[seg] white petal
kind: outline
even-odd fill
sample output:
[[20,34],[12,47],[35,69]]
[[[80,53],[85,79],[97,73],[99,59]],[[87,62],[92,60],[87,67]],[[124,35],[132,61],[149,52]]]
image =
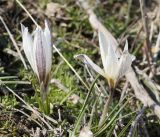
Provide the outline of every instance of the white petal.
[[118,73],[118,79],[122,77],[127,73],[131,66],[133,60],[135,60],[135,56],[130,54],[129,55],[128,48],[128,41],[126,40],[125,46],[121,57],[120,58],[118,68],[119,66],[119,73],[118,71],[119,75]]
[[73,57],[81,60],[91,68],[95,70],[96,72],[105,77],[105,74],[103,70],[98,66],[94,63],[92,61],[87,55],[83,54],[78,54],[80,55],[76,55]]
[[37,71],[38,77],[40,81],[40,82],[45,80],[46,72],[46,57],[44,49],[46,47],[44,47],[46,44],[43,31],[42,30],[40,27],[37,27],[37,28],[34,35],[34,48],[33,46],[34,51],[33,56],[34,54],[34,60],[36,61]]
[[44,34],[48,45],[51,45],[51,34],[48,24],[48,23],[45,19],[45,25]]
[[47,21],[45,19],[45,26],[44,35],[45,39],[46,43],[45,41],[46,45],[44,45],[45,47],[44,46],[46,58],[46,75],[51,71],[52,61],[52,52],[51,37],[51,33],[49,29]]
[[124,53],[128,53],[128,40],[126,40],[125,46],[123,52]]
[[105,35],[100,31],[98,33],[99,39],[99,43],[101,56],[103,65],[104,67],[105,63],[106,56],[108,52],[108,43],[107,43]]
[[[118,44],[117,40],[114,37],[109,31],[105,29],[103,33],[105,37],[105,40],[106,40],[106,46],[108,46],[111,45],[114,51],[114,50],[118,57],[120,54],[117,51],[119,50],[117,50]],[[117,52],[117,53],[116,52]]]
[[24,52],[33,70],[35,70],[35,65],[33,59],[34,61],[33,56],[33,41],[31,36],[28,31],[28,28],[24,26],[21,24],[22,36],[23,46]]
[[125,75],[127,73],[131,66],[132,62],[135,58],[136,57],[128,53],[125,54],[122,54],[122,55],[119,62],[119,70],[118,79],[119,79]]
[[107,73],[107,77],[112,78],[114,81],[117,77],[118,73],[118,66],[117,68],[118,64],[118,59],[117,54],[116,56],[114,49],[113,51],[112,45],[109,45],[108,51],[108,55],[106,56],[106,60],[104,68],[105,70],[106,75]]

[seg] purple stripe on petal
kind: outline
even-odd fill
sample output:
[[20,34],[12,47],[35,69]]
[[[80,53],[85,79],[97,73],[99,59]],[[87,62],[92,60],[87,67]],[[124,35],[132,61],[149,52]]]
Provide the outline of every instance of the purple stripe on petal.
[[35,44],[36,48],[36,52],[35,50],[36,54],[35,52],[36,60],[37,69],[39,76],[40,83],[41,82],[45,80],[46,70],[46,61],[44,49],[45,46],[43,45],[45,44],[44,41],[43,33],[41,29],[38,29],[37,33],[35,37],[36,37],[36,43],[35,41],[36,46]]

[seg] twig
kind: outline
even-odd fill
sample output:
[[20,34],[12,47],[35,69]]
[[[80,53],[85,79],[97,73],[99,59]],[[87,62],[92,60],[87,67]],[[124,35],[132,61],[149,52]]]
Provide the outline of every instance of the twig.
[[6,24],[3,19],[1,15],[0,18],[0,19],[6,30],[9,35],[10,38],[13,44],[13,45],[17,51],[23,64],[26,70],[27,68],[27,66],[23,57],[20,51],[14,38]]
[[132,132],[133,134],[134,129],[137,125],[139,121],[139,120],[143,114],[146,108],[147,107],[143,107],[142,109],[138,114],[135,120],[135,122],[134,120],[131,126],[130,130],[127,137],[132,137]]
[[[145,105],[143,106],[147,106],[150,107],[159,118],[160,118],[160,105],[155,102],[149,95],[142,85],[139,82],[133,69],[131,68],[129,72],[125,75],[127,79],[130,83],[132,87],[134,90],[135,96]],[[116,50],[118,45],[117,41],[115,39],[111,34],[103,25],[97,18],[91,7],[88,5],[87,0],[79,0],[80,4],[84,9],[87,13],[88,14],[90,23],[93,29],[102,31],[106,36],[107,38],[108,36],[113,39],[112,40],[114,44],[112,45],[115,47],[112,47]],[[122,51],[119,51],[119,55],[120,53]]]
[[149,65],[151,71],[152,71],[151,62],[152,55],[151,51],[151,47],[149,38],[150,36],[149,32],[148,21],[147,17],[145,4],[144,0],[139,0],[141,12],[142,18],[143,26],[145,33],[145,48],[146,56],[148,61],[148,65]]

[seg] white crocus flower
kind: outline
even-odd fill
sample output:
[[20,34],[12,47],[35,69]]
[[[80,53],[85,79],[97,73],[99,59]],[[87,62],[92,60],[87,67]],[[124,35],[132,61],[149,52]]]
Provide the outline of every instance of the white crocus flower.
[[41,90],[43,98],[45,98],[46,94],[46,93],[48,90],[48,85],[50,80],[50,76],[52,61],[52,52],[51,37],[51,33],[49,29],[47,21],[45,21],[45,27],[44,31],[39,25],[33,33],[32,35],[28,32],[28,28],[22,25],[21,26],[22,30],[22,34],[23,46],[24,52],[33,70],[37,76],[41,87]]
[[136,58],[134,56],[128,53],[128,42],[126,41],[125,47],[121,56],[120,54],[120,57],[118,57],[113,48],[114,41],[112,41],[113,39],[108,38],[108,40],[102,32],[99,32],[99,39],[100,51],[102,60],[103,68],[105,69],[102,69],[94,63],[92,61],[88,56],[83,54],[77,55],[75,57],[82,60],[88,65],[101,75],[107,79],[109,84],[110,88],[115,88],[116,85],[118,80],[123,76],[124,76],[129,69],[131,65],[132,61]]

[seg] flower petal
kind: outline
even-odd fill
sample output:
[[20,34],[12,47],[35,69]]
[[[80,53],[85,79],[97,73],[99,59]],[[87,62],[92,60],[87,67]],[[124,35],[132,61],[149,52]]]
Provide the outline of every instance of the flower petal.
[[105,74],[103,70],[98,66],[94,63],[93,62],[87,55],[83,54],[78,54],[80,55],[75,55],[74,58],[82,60],[83,62],[96,71],[96,72],[105,77]]
[[126,53],[122,54],[122,55],[119,62],[119,73],[118,71],[119,75],[118,73],[118,79],[120,79],[122,77],[127,73],[131,66],[132,62],[135,58],[136,57],[128,53]]
[[48,24],[47,20],[45,20],[45,24],[44,35],[46,39],[48,45],[51,45],[51,34]]
[[44,49],[46,57],[46,75],[49,75],[47,74],[51,71],[52,61],[52,52],[51,37],[51,32],[50,32],[48,24],[46,20],[45,21],[45,25],[44,34],[46,46],[45,44],[44,47],[45,45]]
[[117,77],[118,73],[118,66],[117,68],[118,62],[118,58],[115,52],[112,47],[112,45],[109,45],[108,51],[108,55],[106,56],[106,60],[104,68],[105,70],[106,75],[107,73],[107,77],[112,78],[114,81]]
[[100,31],[98,33],[99,39],[99,43],[101,56],[102,60],[103,66],[105,66],[106,58],[108,51],[108,43],[107,43],[105,35]]
[[35,65],[33,59],[33,40],[29,32],[28,33],[28,28],[21,24],[22,37],[22,41],[23,45],[22,43],[24,51],[24,52],[33,70],[35,70]]
[[46,47],[44,47],[46,44],[43,31],[42,30],[40,27],[37,27],[37,28],[34,35],[34,45],[33,49],[34,51],[33,56],[34,54],[34,58],[36,61],[37,71],[38,77],[40,81],[41,82],[45,80],[46,72],[46,57],[44,49]]

